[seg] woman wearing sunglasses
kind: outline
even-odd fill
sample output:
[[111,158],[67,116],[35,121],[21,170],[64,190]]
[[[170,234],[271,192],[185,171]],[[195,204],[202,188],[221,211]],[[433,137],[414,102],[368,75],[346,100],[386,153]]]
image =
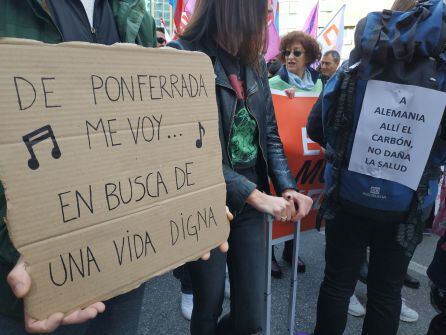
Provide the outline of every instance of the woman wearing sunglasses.
[[280,58],[283,64],[277,76],[273,77],[269,82],[272,89],[285,91],[290,98],[294,97],[294,92],[305,91],[319,93],[322,91],[323,85],[319,77],[319,73],[309,66],[321,59],[321,50],[317,41],[309,35],[299,31],[295,31],[289,33],[282,38],[280,47],[281,51]]
[[[322,92],[323,84],[318,72],[309,66],[321,59],[321,50],[317,41],[309,35],[303,32],[297,31],[293,31],[284,36],[281,41],[280,50],[281,50],[280,59],[283,64],[277,75],[269,80],[270,88],[277,90],[284,91],[289,98],[293,98],[296,92],[310,92],[318,94]],[[282,258],[291,265],[292,260],[293,242],[288,240],[285,244]],[[282,271],[273,254],[272,267],[272,275],[277,278],[281,278]],[[299,256],[298,265],[298,271],[302,273],[305,272],[305,264]]]

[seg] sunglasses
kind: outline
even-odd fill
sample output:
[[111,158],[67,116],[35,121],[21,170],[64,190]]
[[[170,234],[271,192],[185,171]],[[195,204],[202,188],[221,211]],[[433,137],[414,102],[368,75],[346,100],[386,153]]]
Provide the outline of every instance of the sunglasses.
[[288,57],[292,54],[291,53],[295,56],[294,57],[298,58],[302,56],[303,54],[303,52],[298,50],[288,51],[290,50],[285,50],[281,52],[284,57]]
[[164,38],[158,37],[157,40],[158,43],[161,44],[166,43],[166,40]]

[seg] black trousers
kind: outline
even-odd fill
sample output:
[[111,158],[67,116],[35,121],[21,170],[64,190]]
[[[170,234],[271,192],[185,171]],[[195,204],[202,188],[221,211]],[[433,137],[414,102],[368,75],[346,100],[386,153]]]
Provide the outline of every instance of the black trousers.
[[360,267],[366,257],[366,247],[370,246],[370,259],[367,283],[368,296],[367,309],[362,332],[363,335],[396,335],[398,330],[401,307],[401,291],[404,279],[410,260],[405,254],[404,250],[395,242],[397,223],[376,222],[342,212],[326,224],[326,264],[324,280],[321,285],[317,310],[317,322],[314,335],[342,335],[346,326],[349,300],[353,293],[359,276]]
[[175,278],[176,278],[180,281],[181,287],[181,292],[184,294],[193,294],[191,279],[187,265],[183,265],[173,270],[173,274]]
[[[191,277],[194,297],[194,307],[191,322],[191,335],[198,335],[248,335],[261,333],[263,326],[263,318],[265,309],[264,298],[266,267],[265,263],[266,251],[266,236],[264,215],[246,204],[242,212],[235,217],[231,224],[231,230],[229,238],[229,249],[227,256],[216,249],[212,251],[210,260],[192,262],[187,264],[188,269]],[[230,314],[218,321],[221,314],[224,295],[225,267],[227,261],[231,290]],[[251,180],[256,182],[256,175],[247,171],[245,175]]]
[[441,335],[446,334],[446,312],[444,312],[434,317],[430,324],[429,330],[427,335]]
[[187,264],[192,281],[194,300],[194,306],[191,323],[191,335],[213,335],[217,334],[246,335],[255,334],[261,331],[263,326],[264,305],[265,265],[265,228],[263,215],[252,208],[248,208],[231,222],[231,231],[229,239],[229,250],[227,256],[228,269],[231,288],[231,312],[217,326],[217,322],[222,311],[222,305],[224,297],[224,287],[226,255],[217,250],[212,250],[210,260],[192,262]]

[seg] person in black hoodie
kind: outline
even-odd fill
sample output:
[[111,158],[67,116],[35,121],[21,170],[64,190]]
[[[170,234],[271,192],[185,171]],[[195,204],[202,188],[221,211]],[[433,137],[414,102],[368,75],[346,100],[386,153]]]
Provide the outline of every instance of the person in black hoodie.
[[[401,298],[400,293],[407,271],[410,258],[402,247],[397,243],[395,223],[384,225],[341,210],[335,215],[333,220],[328,220],[326,231],[327,244],[326,253],[326,266],[324,282],[322,283],[318,302],[318,315],[315,334],[341,334],[345,329],[347,318],[348,300],[354,289],[361,265],[365,258],[365,252],[361,253],[356,252],[354,248],[365,251],[366,247],[372,245],[376,252],[372,260],[374,274],[368,276],[368,307],[363,329],[363,334],[396,334],[401,310]],[[326,147],[322,118],[322,96],[313,108],[307,123],[307,131],[310,138]],[[357,25],[355,36],[355,48],[350,55],[349,62],[345,62],[341,67],[341,72],[361,59],[360,43],[366,22],[364,18]],[[416,0],[401,0],[394,3],[392,10],[407,11],[415,6]],[[368,237],[367,225],[376,231],[373,235],[380,237],[372,239]]]

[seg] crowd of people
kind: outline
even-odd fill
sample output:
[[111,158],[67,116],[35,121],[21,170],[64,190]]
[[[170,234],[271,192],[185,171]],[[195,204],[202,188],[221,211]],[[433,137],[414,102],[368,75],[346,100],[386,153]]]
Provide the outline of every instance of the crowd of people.
[[[227,206],[233,217],[228,243],[210,252],[210,258],[187,263],[173,272],[181,282],[182,314],[190,321],[191,335],[247,335],[263,333],[265,303],[264,294],[266,269],[265,216],[270,215],[276,220],[285,222],[303,219],[312,209],[312,199],[300,193],[289,168],[275,118],[271,89],[283,91],[291,100],[298,91],[321,94],[311,113],[307,127],[309,136],[326,150],[327,161],[334,166],[333,171],[343,169],[334,156],[340,155],[327,130],[324,109],[331,103],[338,107],[342,101],[341,83],[355,71],[353,65],[363,60],[362,42],[367,21],[360,21],[355,35],[355,49],[348,60],[341,65],[341,55],[335,51],[329,51],[322,55],[320,46],[314,38],[300,31],[291,32],[281,38],[280,54],[267,64],[261,55],[265,54],[267,43],[267,16],[271,9],[267,0],[198,0],[194,14],[184,32],[174,41],[167,43],[164,28],[156,28],[154,19],[147,13],[145,0],[0,0],[0,37],[14,37],[38,40],[47,43],[79,41],[109,45],[122,42],[138,44],[147,47],[168,47],[205,53],[212,61],[215,73],[223,173],[227,188]],[[417,288],[420,284],[406,273],[415,247],[420,241],[419,221],[423,223],[432,211],[433,202],[422,208],[419,219],[413,224],[415,233],[405,231],[404,238],[399,239],[401,227],[413,227],[403,219],[380,219],[364,216],[363,212],[353,211],[328,189],[321,216],[326,225],[325,273],[320,289],[314,335],[342,335],[346,327],[348,313],[365,317],[362,335],[397,335],[399,320],[413,321],[419,317],[402,301],[401,292],[403,284]],[[56,313],[43,320],[35,320],[24,312],[22,298],[30,291],[31,279],[27,273],[25,263],[11,243],[4,220],[0,224],[0,335],[18,335],[26,333],[136,335],[144,293],[144,285],[130,292],[104,302],[98,302],[69,314]],[[431,324],[429,335],[446,334],[446,236],[442,236],[428,274],[432,281],[431,303],[440,311]],[[426,7],[419,7],[416,0],[396,0],[392,11],[422,13]],[[367,309],[361,306],[353,293],[358,279],[367,283],[368,293]],[[292,261],[293,242],[286,242],[282,257],[287,263]],[[0,190],[0,217],[5,218],[7,205],[2,186]],[[282,270],[273,255],[272,276],[282,278]],[[230,313],[221,316],[224,296],[230,299]],[[439,129],[438,142],[446,141],[443,122]],[[304,260],[299,259],[299,272],[306,272]],[[443,48],[438,55],[429,55],[434,60],[444,57]],[[269,193],[270,181],[274,186],[276,196]]]

